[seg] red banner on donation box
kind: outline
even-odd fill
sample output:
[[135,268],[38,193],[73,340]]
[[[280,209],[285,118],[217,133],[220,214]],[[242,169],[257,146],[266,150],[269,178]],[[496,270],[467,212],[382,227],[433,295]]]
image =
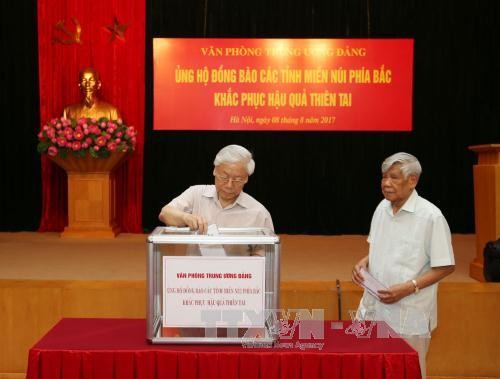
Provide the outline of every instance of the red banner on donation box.
[[413,39],[184,39],[154,38],[154,130],[282,130],[315,131],[335,130],[342,131],[410,131],[412,126]]

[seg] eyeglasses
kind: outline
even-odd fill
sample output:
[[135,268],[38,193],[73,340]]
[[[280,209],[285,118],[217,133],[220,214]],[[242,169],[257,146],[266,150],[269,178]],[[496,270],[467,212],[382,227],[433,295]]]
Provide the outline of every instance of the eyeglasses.
[[214,172],[214,176],[223,183],[226,184],[230,181],[236,185],[242,185],[246,183],[248,179],[249,178],[233,177],[235,178],[231,177],[228,176],[215,173]]

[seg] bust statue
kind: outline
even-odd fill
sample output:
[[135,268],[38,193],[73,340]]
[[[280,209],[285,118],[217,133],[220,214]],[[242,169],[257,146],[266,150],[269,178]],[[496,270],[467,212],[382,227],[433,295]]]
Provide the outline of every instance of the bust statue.
[[68,119],[71,118],[78,119],[83,117],[92,118],[99,118],[104,117],[110,120],[115,120],[121,117],[116,107],[99,99],[96,94],[101,86],[101,82],[98,73],[92,68],[89,67],[82,70],[79,74],[79,79],[78,84],[83,96],[82,102],[70,105],[64,108],[63,117]]

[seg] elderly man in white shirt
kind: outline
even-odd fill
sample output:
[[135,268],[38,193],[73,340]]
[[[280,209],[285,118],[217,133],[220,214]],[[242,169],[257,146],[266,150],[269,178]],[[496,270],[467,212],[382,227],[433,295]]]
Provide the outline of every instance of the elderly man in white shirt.
[[213,174],[215,178],[215,185],[196,185],[189,188],[162,208],[159,219],[167,225],[174,226],[187,226],[202,233],[206,233],[209,224],[214,224],[221,227],[264,227],[274,231],[271,215],[261,203],[243,191],[244,186],[247,182],[249,176],[253,174],[255,165],[252,155],[246,148],[238,145],[228,145],[219,151],[215,158]]
[[382,164],[382,173],[381,188],[385,199],[380,202],[373,215],[369,237],[369,254],[353,267],[352,280],[360,286],[363,281],[362,269],[366,270],[379,281],[385,285],[388,289],[378,291],[378,299],[365,290],[357,312],[357,318],[386,321],[393,329],[408,341],[418,352],[422,375],[425,379],[426,366],[425,362],[430,340],[430,333],[437,325],[437,283],[442,279],[454,271],[454,258],[449,227],[440,210],[430,202],[419,196],[415,189],[422,170],[418,159],[410,154],[401,152],[390,156]]

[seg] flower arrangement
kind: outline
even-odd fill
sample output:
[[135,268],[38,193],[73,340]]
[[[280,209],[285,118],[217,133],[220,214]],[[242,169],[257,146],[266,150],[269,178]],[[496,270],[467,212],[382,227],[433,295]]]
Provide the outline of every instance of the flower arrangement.
[[135,148],[137,132],[133,126],[127,126],[121,119],[115,120],[109,120],[106,118],[83,118],[77,119],[55,118],[44,124],[38,136],[39,142],[37,148],[38,152],[43,154],[45,153],[52,157],[61,156],[59,157],[64,158],[70,153],[75,156],[82,157],[88,154],[95,158],[105,158],[110,156],[111,152],[132,152]]

